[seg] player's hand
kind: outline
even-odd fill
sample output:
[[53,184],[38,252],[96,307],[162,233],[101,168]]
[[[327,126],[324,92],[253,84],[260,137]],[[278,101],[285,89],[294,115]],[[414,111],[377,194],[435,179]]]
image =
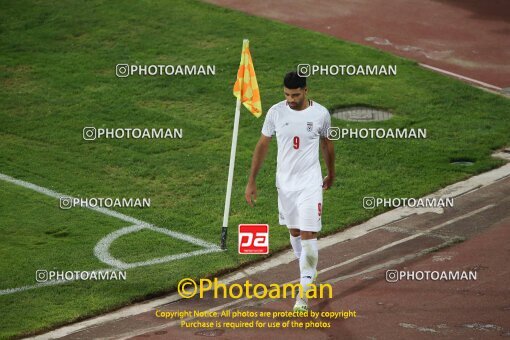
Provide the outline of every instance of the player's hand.
[[334,179],[334,177],[330,176],[326,176],[323,181],[323,186],[322,184],[323,190],[327,190],[332,187]]
[[[248,182],[245,192],[245,198],[248,204],[253,207],[253,203],[256,202],[256,191],[257,193],[256,183],[254,182]],[[253,196],[253,201],[252,199]]]

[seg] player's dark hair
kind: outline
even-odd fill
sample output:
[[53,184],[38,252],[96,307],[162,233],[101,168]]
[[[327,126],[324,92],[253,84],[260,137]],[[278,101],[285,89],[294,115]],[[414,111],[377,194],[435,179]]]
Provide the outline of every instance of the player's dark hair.
[[302,88],[306,87],[306,77],[302,77],[298,75],[296,71],[292,71],[288,73],[287,73],[284,78],[284,86],[289,89],[293,89]]

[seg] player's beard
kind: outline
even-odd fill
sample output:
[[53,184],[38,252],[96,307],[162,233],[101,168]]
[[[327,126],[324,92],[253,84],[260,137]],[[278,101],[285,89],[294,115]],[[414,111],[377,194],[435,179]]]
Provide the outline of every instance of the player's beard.
[[299,102],[291,103],[289,103],[289,107],[293,109],[301,109],[303,108],[304,100],[306,99],[304,99]]

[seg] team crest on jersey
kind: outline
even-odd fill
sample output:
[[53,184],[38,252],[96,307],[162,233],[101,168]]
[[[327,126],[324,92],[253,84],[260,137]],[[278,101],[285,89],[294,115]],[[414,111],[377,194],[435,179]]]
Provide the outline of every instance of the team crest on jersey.
[[313,130],[313,122],[307,122],[307,130],[308,132],[312,132]]

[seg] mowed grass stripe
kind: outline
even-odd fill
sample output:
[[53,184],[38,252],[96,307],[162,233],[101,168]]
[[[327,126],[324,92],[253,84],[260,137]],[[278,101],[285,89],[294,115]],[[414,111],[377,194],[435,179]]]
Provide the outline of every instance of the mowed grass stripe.
[[[0,80],[4,95],[0,97],[0,173],[77,197],[151,197],[151,209],[125,208],[117,212],[219,245],[235,100],[231,93],[239,61],[242,38],[249,38],[265,112],[272,104],[283,99],[281,76],[301,63],[342,64],[397,64],[397,77],[310,77],[310,97],[329,108],[362,104],[389,110],[396,116],[388,122],[361,124],[333,120],[333,125],[343,127],[427,128],[430,136],[425,140],[344,140],[335,142],[337,181],[334,189],[324,194],[323,234],[331,233],[380,213],[385,209],[362,210],[362,196],[419,197],[444,186],[498,166],[504,162],[490,158],[491,151],[510,142],[509,101],[420,68],[414,62],[308,31],[194,1],[78,1],[11,1],[0,3]],[[127,282],[77,282],[0,297],[1,338],[50,328],[174,290],[179,279],[185,276],[199,278],[231,269],[261,257],[237,255],[236,227],[230,229],[228,251],[152,266],[129,269]],[[22,285],[34,279],[32,269],[39,266],[81,270],[98,268],[99,262],[93,255],[94,245],[108,233],[126,226],[124,222],[81,209],[67,213],[56,208],[46,209],[50,201],[32,192],[29,207],[13,198],[21,189],[0,190],[0,230],[3,234],[0,250],[8,248],[11,255],[0,262],[7,272],[9,286]],[[256,208],[248,208],[243,197],[251,156],[263,122],[242,111],[230,222],[231,227],[241,223],[268,223],[271,227],[270,248],[272,252],[288,247],[288,232],[279,227],[274,182],[276,147],[274,142],[258,180],[259,193]],[[183,140],[101,140],[89,143],[81,138],[84,126],[109,127],[158,127],[183,128]],[[161,64],[216,64],[217,75],[208,77],[115,77],[116,63]],[[162,241],[160,257],[174,253],[180,246],[141,234],[121,241],[116,246],[126,249],[125,260],[147,259],[158,253],[156,244]],[[47,240],[40,230],[54,231],[63,237],[34,247],[25,240]],[[451,160],[468,159],[475,163],[472,167],[453,166]],[[26,318],[27,311],[38,312]]]

